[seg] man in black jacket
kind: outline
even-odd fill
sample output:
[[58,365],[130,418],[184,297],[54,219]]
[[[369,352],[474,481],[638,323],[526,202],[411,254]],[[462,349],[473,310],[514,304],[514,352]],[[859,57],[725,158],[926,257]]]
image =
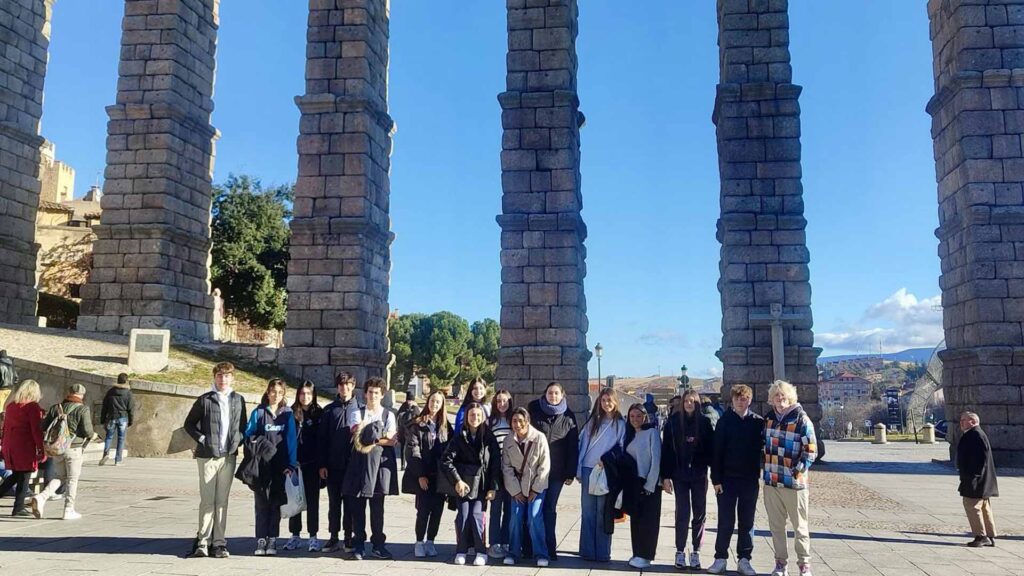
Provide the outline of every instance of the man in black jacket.
[[960,479],[959,492],[963,498],[963,503],[974,537],[967,547],[995,546],[996,532],[990,499],[998,496],[998,490],[996,472],[990,444],[986,434],[980,427],[980,417],[972,412],[963,412],[960,417],[960,426],[963,434],[957,446],[957,459]]
[[757,575],[750,563],[753,546],[753,529],[763,461],[764,439],[764,419],[749,409],[753,393],[749,386],[733,384],[731,388],[732,408],[726,411],[718,422],[715,431],[715,445],[710,474],[718,502],[718,534],[716,540],[715,560],[708,571],[713,574],[725,573],[730,541],[738,519],[737,572],[744,576]]
[[214,383],[211,390],[197,398],[185,420],[184,429],[196,442],[195,456],[198,464],[200,487],[199,526],[190,556],[225,558],[229,557],[225,538],[228,500],[236,466],[236,455],[243,436],[247,421],[245,402],[241,395],[232,390],[234,366],[227,362],[221,362],[213,368]]
[[115,465],[120,466],[122,461],[126,437],[127,428],[133,425],[136,408],[127,373],[120,373],[117,378],[117,384],[107,391],[102,404],[101,421],[106,428],[103,454],[99,462],[100,467],[108,462],[110,448],[116,433],[117,437],[115,460]]
[[345,552],[352,552],[352,511],[346,506],[342,518],[342,505],[344,500],[342,488],[346,470],[352,449],[352,426],[359,421],[361,408],[353,396],[356,382],[354,376],[347,372],[340,372],[335,378],[337,398],[324,408],[319,427],[318,447],[320,451],[319,475],[321,480],[325,480],[329,498],[328,515],[330,538],[322,550],[326,553],[334,552],[339,546],[339,532],[344,530],[344,544]]

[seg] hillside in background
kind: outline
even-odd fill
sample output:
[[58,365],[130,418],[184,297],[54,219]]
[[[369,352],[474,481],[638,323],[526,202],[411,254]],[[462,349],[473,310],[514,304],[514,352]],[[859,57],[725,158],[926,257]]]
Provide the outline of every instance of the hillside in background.
[[[882,354],[881,356],[882,360],[903,362],[924,363],[930,359],[933,349],[929,347],[927,348],[917,348],[909,349],[894,353]],[[818,363],[820,364],[865,358],[877,358],[879,354],[852,354],[848,355],[838,355],[818,358]]]

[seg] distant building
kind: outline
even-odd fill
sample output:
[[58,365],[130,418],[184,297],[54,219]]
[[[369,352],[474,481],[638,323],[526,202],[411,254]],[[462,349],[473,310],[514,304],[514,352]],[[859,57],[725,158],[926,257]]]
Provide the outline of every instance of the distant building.
[[853,373],[844,372],[832,378],[819,382],[819,403],[824,407],[830,407],[852,402],[869,400],[872,388],[872,382]]
[[40,149],[40,179],[41,183],[40,200],[48,202],[59,203],[71,201],[73,197],[75,185],[75,170],[69,165],[56,159],[55,154],[55,145],[46,139]]

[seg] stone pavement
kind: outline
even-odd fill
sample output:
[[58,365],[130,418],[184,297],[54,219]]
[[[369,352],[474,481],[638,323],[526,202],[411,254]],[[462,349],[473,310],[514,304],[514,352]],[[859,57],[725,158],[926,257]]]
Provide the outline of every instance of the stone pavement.
[[[44,520],[10,519],[10,498],[0,501],[0,572],[22,576],[39,574],[127,576],[148,575],[254,575],[279,573],[283,570],[303,575],[372,574],[423,576],[451,571],[517,576],[539,572],[534,566],[453,567],[450,562],[454,549],[453,514],[446,511],[439,538],[440,559],[424,561],[412,558],[414,510],[411,497],[404,495],[387,500],[387,534],[395,561],[346,562],[334,556],[292,552],[273,558],[252,557],[252,493],[236,482],[229,517],[229,545],[234,555],[228,560],[182,558],[195,531],[198,492],[194,461],[177,459],[131,459],[121,468],[86,465],[80,487],[80,510],[86,517],[77,523],[58,520],[61,503],[51,502]],[[994,549],[966,549],[967,526],[951,468],[930,462],[946,455],[947,445],[922,446],[895,444],[879,447],[868,444],[832,442],[828,445],[829,465],[812,469],[812,544],[816,575],[952,576],[1024,574],[1024,478],[1003,475],[1000,479],[1001,496],[994,504],[998,529],[1005,535]],[[633,571],[625,562],[630,556],[628,524],[619,524],[613,539],[613,563],[602,565],[587,564],[576,558],[579,524],[579,487],[575,485],[563,493],[559,519],[560,550],[567,553],[563,560],[543,573],[557,576]],[[670,496],[664,502],[655,572],[673,572],[673,504]],[[773,557],[766,519],[759,502],[754,557],[754,566],[764,573],[770,572]],[[714,498],[709,498],[709,528],[702,555],[707,566],[712,558],[716,515]]]

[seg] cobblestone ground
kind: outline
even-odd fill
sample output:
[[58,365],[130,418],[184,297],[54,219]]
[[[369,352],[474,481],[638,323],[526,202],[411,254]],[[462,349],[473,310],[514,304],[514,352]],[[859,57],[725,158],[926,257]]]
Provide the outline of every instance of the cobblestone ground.
[[[438,540],[441,558],[428,562],[412,558],[414,508],[411,497],[404,495],[387,500],[387,534],[394,561],[346,562],[334,556],[292,552],[273,558],[252,557],[253,497],[243,485],[235,484],[229,518],[231,560],[183,559],[195,529],[198,492],[194,461],[175,459],[129,459],[123,467],[98,467],[93,460],[84,470],[79,499],[84,520],[69,523],[58,519],[62,505],[51,503],[43,520],[9,518],[11,499],[0,500],[0,570],[9,574],[102,574],[110,576],[165,575],[241,575],[291,573],[309,575],[354,574],[424,575],[456,570],[469,573],[485,572],[511,576],[537,573],[533,566],[451,567],[450,560],[454,552],[453,515],[447,511]],[[829,465],[819,467],[812,473],[812,541],[815,575],[951,576],[1024,574],[1024,503],[1024,480],[1018,477],[1000,477],[1001,498],[995,500],[996,521],[1004,535],[997,548],[971,549],[964,547],[967,528],[951,468],[930,461],[946,454],[947,445],[893,444],[881,447],[857,443],[830,443]],[[628,524],[619,524],[613,540],[613,563],[599,566],[576,559],[579,524],[579,486],[564,491],[559,519],[560,550],[566,553],[563,560],[543,572],[563,575],[633,571],[625,562],[630,556]],[[672,498],[665,498],[655,572],[672,572],[674,534]],[[773,557],[766,519],[759,503],[753,565],[765,574],[770,571]],[[709,529],[702,555],[707,566],[713,555],[716,514],[714,498],[709,498]]]

